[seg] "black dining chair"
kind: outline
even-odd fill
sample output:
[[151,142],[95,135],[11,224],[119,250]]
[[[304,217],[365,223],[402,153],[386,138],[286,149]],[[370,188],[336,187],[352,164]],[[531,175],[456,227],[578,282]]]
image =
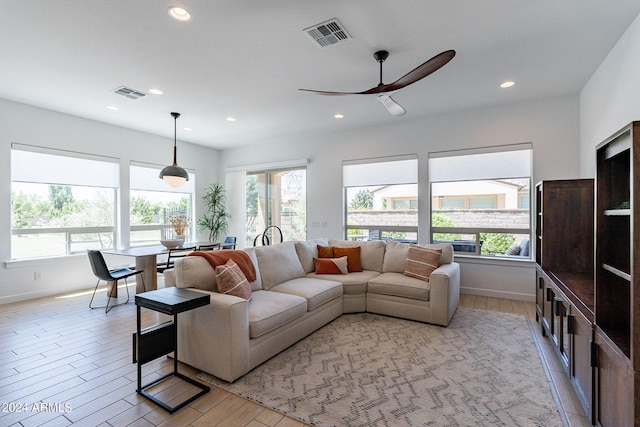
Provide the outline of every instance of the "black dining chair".
[[[147,291],[144,282],[143,270],[137,270],[129,268],[122,268],[110,270],[107,265],[101,252],[97,250],[88,250],[88,256],[94,274],[98,279],[89,306],[92,309],[101,308],[105,308],[105,313],[108,313],[114,306],[125,304],[129,302],[129,292],[127,278],[140,274],[142,278],[143,291]],[[114,286],[117,288],[118,280],[125,279],[125,286],[127,294],[127,299],[125,302],[109,305],[112,298],[112,291],[107,289],[108,297],[106,306],[96,307],[92,306],[98,286],[101,280],[108,282],[114,282]]]
[[204,244],[200,245],[197,247],[197,251],[210,251],[218,249],[220,249],[220,243],[211,243],[209,244]]
[[237,237],[227,236],[221,246],[221,249],[235,249],[236,247],[236,238]]
[[157,273],[164,273],[165,270],[173,268],[174,264],[177,259],[182,258],[188,255],[197,248],[194,246],[187,247],[170,248],[168,254],[166,261],[161,262],[157,266]]

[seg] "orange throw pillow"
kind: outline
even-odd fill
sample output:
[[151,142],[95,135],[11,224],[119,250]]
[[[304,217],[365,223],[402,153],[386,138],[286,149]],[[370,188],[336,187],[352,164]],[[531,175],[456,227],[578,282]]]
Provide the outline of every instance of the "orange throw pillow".
[[348,274],[347,260],[347,256],[337,258],[314,258],[315,267],[316,267],[315,274]]
[[348,272],[359,272],[363,271],[361,264],[361,246],[356,246],[354,247],[333,247],[333,256],[338,257],[347,256],[348,268]]
[[220,265],[215,268],[217,285],[219,293],[233,295],[250,301],[252,295],[250,286],[248,282],[247,278],[237,264],[233,260],[229,259],[224,265]]
[[318,254],[318,258],[333,258],[333,248],[330,246],[325,246],[317,245]]
[[404,275],[416,278],[424,281],[428,281],[431,274],[438,266],[442,249],[430,249],[413,244],[409,246],[406,261]]

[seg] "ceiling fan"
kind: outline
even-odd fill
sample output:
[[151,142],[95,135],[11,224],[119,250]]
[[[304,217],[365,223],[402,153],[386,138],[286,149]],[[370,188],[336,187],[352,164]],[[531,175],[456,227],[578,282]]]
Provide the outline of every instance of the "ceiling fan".
[[382,50],[374,53],[374,57],[380,65],[380,83],[376,86],[368,90],[360,92],[338,92],[303,89],[299,90],[316,94],[333,96],[352,95],[366,95],[375,94],[377,99],[381,102],[391,114],[398,116],[404,115],[407,111],[391,98],[390,94],[420,80],[436,71],[448,63],[457,53],[453,50],[447,50],[435,56],[422,64],[392,83],[388,84],[383,84],[382,79],[382,63],[389,57],[389,51]]

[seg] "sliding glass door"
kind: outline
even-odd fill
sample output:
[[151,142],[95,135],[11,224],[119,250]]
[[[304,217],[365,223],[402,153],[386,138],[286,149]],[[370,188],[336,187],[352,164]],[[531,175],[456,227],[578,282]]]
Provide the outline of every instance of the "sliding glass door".
[[284,241],[299,240],[306,240],[306,168],[296,168],[283,170],[271,170],[247,173],[246,184],[246,205],[247,213],[246,218],[247,246],[253,246],[255,239],[257,245],[262,245],[262,239],[258,236],[270,227],[266,233],[269,243],[280,243],[280,233],[276,228],[270,226],[276,226],[282,230],[282,237]]

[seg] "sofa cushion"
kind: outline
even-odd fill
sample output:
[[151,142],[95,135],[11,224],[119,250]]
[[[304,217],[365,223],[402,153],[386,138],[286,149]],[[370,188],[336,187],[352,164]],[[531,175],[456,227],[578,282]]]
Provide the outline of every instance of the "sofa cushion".
[[[387,241],[383,265],[382,272],[390,272],[403,273],[405,268],[409,244],[392,241]],[[442,250],[438,266],[453,262],[453,247],[449,244],[425,244],[420,246],[425,248],[440,249]]]
[[[305,298],[289,294],[261,290],[252,293],[252,298],[249,302],[249,330],[250,338],[256,338],[289,323],[302,316],[307,312],[307,302]],[[215,327],[215,325],[210,325],[210,327]]]
[[371,271],[365,270],[361,272],[356,272],[345,275],[323,275],[315,273],[306,274],[308,278],[323,279],[339,282],[343,284],[343,293],[346,295],[364,294],[367,290],[367,285],[368,281],[380,275],[380,273],[376,271]]
[[438,263],[441,255],[442,250],[440,249],[428,248],[413,244],[409,246],[404,272],[405,275],[425,281],[429,281],[429,277],[434,270],[438,267]]
[[216,280],[218,289],[220,293],[237,296],[238,297],[247,300],[251,299],[251,289],[249,284],[247,278],[237,264],[231,259],[230,259],[223,265],[216,266]]
[[297,278],[304,277],[305,273],[296,251],[294,242],[285,242],[270,246],[264,246],[256,247],[255,249],[261,275],[263,288],[267,290],[274,286],[289,280]]
[[249,256],[254,265],[256,273],[256,280],[249,283],[252,291],[262,289],[262,280],[259,267],[255,250],[255,248],[247,248],[243,249]]
[[209,291],[218,292],[215,276],[215,271],[204,257],[183,257],[175,261],[174,269],[177,287],[191,287]]
[[359,246],[361,249],[361,266],[363,270],[367,270],[381,272],[382,270],[383,261],[385,254],[385,242],[380,240],[375,241],[355,242],[329,239],[329,245],[336,247],[352,247]]
[[344,256],[339,258],[314,258],[315,270],[316,274],[342,274],[344,275],[348,274],[348,256]]
[[269,292],[276,292],[299,296],[307,300],[307,311],[311,311],[329,301],[341,296],[343,292],[342,284],[334,281],[314,279],[304,277],[285,282],[271,288]]
[[304,241],[295,241],[295,247],[297,254],[306,274],[311,272],[315,269],[313,258],[321,257],[318,254],[318,245],[327,245],[328,243],[327,238],[321,238],[312,240]]
[[425,281],[406,276],[401,273],[388,272],[382,274],[368,282],[367,292],[373,294],[378,294],[395,296],[419,300],[429,301],[430,297],[430,283]]

